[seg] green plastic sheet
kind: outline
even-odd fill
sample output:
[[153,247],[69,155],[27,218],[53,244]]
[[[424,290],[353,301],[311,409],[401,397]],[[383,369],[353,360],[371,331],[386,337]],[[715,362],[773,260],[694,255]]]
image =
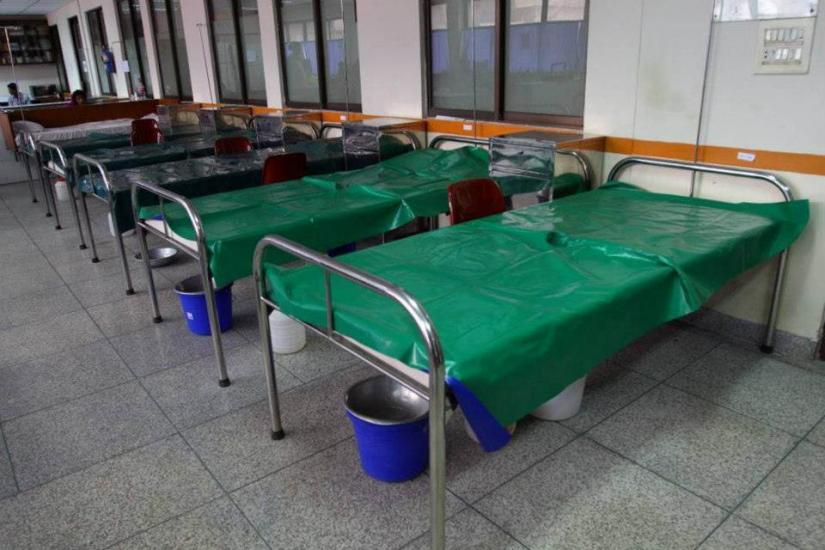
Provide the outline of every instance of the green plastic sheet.
[[[467,387],[502,426],[516,421],[584,375],[597,364],[658,325],[693,312],[727,281],[778,254],[797,238],[808,221],[808,201],[774,204],[733,204],[647,192],[624,184],[611,184],[593,191],[420,235],[339,257],[339,261],[399,285],[422,304],[434,323],[444,349],[447,376]],[[426,370],[428,361],[425,349],[408,316],[395,303],[334,275],[332,286],[336,330],[411,367]],[[265,267],[271,298],[288,314],[323,328],[326,324],[322,272],[314,266],[290,269],[271,263]]]

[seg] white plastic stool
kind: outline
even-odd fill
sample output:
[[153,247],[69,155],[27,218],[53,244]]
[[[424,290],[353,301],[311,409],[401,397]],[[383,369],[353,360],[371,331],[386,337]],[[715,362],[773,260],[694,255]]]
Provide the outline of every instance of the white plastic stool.
[[57,200],[61,202],[65,202],[69,201],[70,195],[68,186],[65,179],[59,177],[54,184],[55,193]]
[[531,415],[542,420],[555,421],[564,420],[576,415],[579,411],[581,406],[586,380],[586,376],[577,380],[571,384],[555,397],[541,405],[532,412]]
[[278,311],[273,311],[269,316],[272,349],[274,353],[281,354],[290,354],[295,353],[303,349],[306,344],[306,330],[304,326]]

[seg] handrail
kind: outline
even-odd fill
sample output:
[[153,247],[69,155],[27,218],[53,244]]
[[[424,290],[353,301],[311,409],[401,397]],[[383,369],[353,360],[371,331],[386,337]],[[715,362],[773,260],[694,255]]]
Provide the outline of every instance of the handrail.
[[[37,143],[42,168],[60,177],[65,177],[68,166],[68,160],[62,147],[54,142],[46,141],[41,141]],[[56,156],[60,164],[54,162]],[[48,159],[46,153],[46,152],[48,152]]]
[[413,150],[419,150],[422,148],[421,143],[418,137],[412,131],[404,129],[392,129],[388,130],[382,130],[379,135],[393,135],[407,137],[405,138],[409,139]]
[[441,144],[450,142],[461,143],[483,146],[489,146],[489,140],[485,139],[466,136],[455,136],[447,134],[442,134],[434,137],[430,142],[429,147],[432,148],[438,149]]
[[321,124],[319,132],[321,138],[323,138],[325,134],[326,130],[335,129],[343,130],[343,125],[339,123],[325,122]]
[[592,189],[593,181],[593,173],[592,168],[587,157],[578,151],[566,149],[557,149],[556,152],[558,154],[572,157],[579,165],[582,172],[582,176],[585,182],[585,189]]
[[[616,181],[624,170],[635,164],[689,171],[693,173],[709,173],[765,181],[777,189],[782,193],[785,202],[793,201],[793,195],[789,187],[782,182],[778,177],[770,173],[723,166],[643,157],[634,156],[625,158],[615,164],[608,175],[608,181]],[[695,193],[695,182],[692,181],[690,193],[691,198]]]
[[[256,246],[253,263],[253,269],[258,297],[258,314],[265,359],[273,438],[280,439],[284,437],[280,416],[274,367],[270,340],[267,305],[278,307],[266,298],[266,283],[263,271],[264,252],[270,247],[274,247],[323,270],[327,318],[326,335],[344,348],[350,349],[342,335],[335,330],[330,275],[335,274],[379,295],[389,298],[401,306],[411,318],[427,348],[429,367],[429,380],[427,389],[412,379],[395,378],[415,392],[429,400],[429,421],[431,497],[431,548],[444,549],[445,497],[445,400],[446,396],[444,355],[440,340],[431,319],[421,304],[399,286],[332,259],[327,256],[279,236],[270,235],[263,238]],[[373,362],[373,366],[384,372],[380,365]]]

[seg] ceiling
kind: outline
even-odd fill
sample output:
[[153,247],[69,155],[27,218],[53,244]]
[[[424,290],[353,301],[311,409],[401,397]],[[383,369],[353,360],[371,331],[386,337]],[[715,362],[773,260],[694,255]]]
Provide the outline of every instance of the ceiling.
[[67,3],[70,0],[0,0],[0,16],[38,15],[44,15],[51,12]]

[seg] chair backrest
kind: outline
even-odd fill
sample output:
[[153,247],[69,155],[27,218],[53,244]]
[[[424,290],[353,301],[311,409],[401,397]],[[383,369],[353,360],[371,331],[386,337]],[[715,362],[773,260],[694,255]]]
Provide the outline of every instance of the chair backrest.
[[231,136],[217,139],[214,146],[216,156],[239,154],[249,152],[253,150],[252,144],[248,138],[243,136]]
[[157,119],[142,119],[132,120],[131,129],[131,144],[134,146],[139,145],[159,143],[163,142],[163,135],[159,127]]
[[460,181],[448,187],[448,198],[450,213],[450,221],[452,225],[504,212],[507,208],[505,199],[495,181],[487,178],[481,178]]
[[306,170],[307,158],[305,154],[300,152],[293,152],[269,156],[265,162],[262,175],[262,185],[270,184],[299,179],[305,175]]

